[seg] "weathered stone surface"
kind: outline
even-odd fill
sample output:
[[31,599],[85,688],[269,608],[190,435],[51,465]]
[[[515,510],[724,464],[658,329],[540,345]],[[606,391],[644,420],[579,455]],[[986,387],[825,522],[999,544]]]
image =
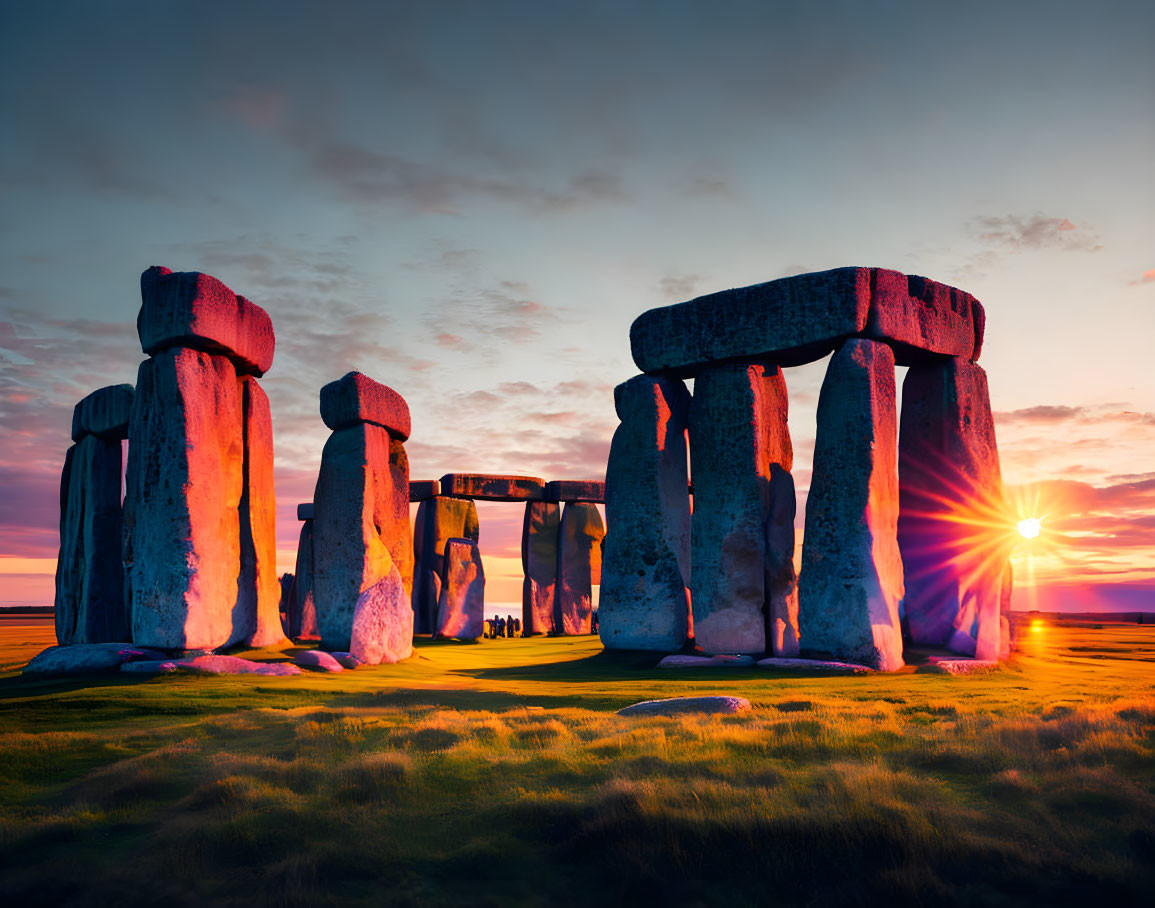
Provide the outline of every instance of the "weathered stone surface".
[[971,295],[925,278],[882,269],[849,267],[801,275],[699,297],[691,301],[644,312],[632,325],[630,333],[633,358],[643,372],[690,376],[713,364],[725,361],[770,361],[782,366],[811,362],[838,348],[847,337],[858,336],[895,341],[903,365],[926,357],[926,353],[973,357],[980,334],[975,325]]
[[139,643],[179,649],[213,649],[225,644],[232,635],[240,564],[239,506],[243,485],[242,393],[232,362],[223,356],[185,348],[166,349],[140,365],[131,421],[125,504],[125,558],[132,595],[133,639]]
[[97,389],[77,403],[74,409],[71,434],[73,441],[78,441],[86,435],[95,435],[107,440],[119,440],[127,438],[134,388],[129,384],[120,384]]
[[253,647],[271,646],[286,640],[279,618],[280,587],[276,564],[276,520],[272,423],[269,400],[254,377],[241,377],[244,457],[243,473],[244,481],[239,511],[240,547],[240,568],[231,642],[242,641]]
[[744,698],[733,696],[701,696],[699,697],[682,697],[644,701],[632,705],[619,710],[617,714],[624,716],[679,715],[688,714],[733,714],[751,711],[751,702]]
[[234,656],[209,654],[187,658],[170,660],[177,670],[203,674],[255,674],[271,676],[285,676],[302,674],[298,666],[285,662],[259,662]]
[[830,361],[820,394],[812,481],[807,502],[800,590],[801,641],[804,649],[831,654],[838,659],[891,671],[903,665],[898,606],[903,596],[903,572],[897,542],[898,492],[894,360],[891,349],[878,341],[850,339]]
[[540,478],[508,475],[460,473],[449,473],[440,478],[441,495],[482,500],[504,501],[545,500],[545,484]]
[[440,592],[444,550],[446,542],[451,538],[479,539],[479,525],[476,507],[472,501],[438,496],[420,503],[416,517],[414,533],[414,548],[416,561],[412,598],[416,633],[433,633],[436,626],[436,613]]
[[122,664],[135,659],[144,659],[162,655],[146,648],[141,648],[125,642],[107,642],[103,643],[82,643],[49,647],[34,657],[23,670],[23,674],[48,676],[93,673],[119,670]]
[[770,657],[759,660],[756,664],[760,667],[771,669],[788,670],[841,672],[859,674],[875,671],[871,667],[864,665],[838,661],[782,657]]
[[601,545],[605,535],[604,523],[596,506],[591,503],[576,502],[566,504],[562,514],[559,536],[558,582],[555,597],[555,631],[570,635],[591,633],[592,585],[600,582],[602,554]]
[[[324,448],[314,497],[315,515],[313,522],[313,588],[317,624],[325,649],[343,649],[348,646],[357,603],[362,594],[388,576],[395,567],[390,551],[410,534],[407,508],[403,526],[399,524],[396,505],[397,492],[390,463],[392,438],[386,429],[375,424],[361,423],[333,432]],[[403,489],[407,500],[407,481]]]
[[335,658],[342,667],[348,670],[353,670],[364,664],[350,653],[341,651],[337,651],[330,654]]
[[793,657],[799,654],[799,631],[797,578],[794,563],[795,537],[796,494],[792,475],[776,463],[770,466],[769,494],[770,508],[766,526],[765,593],[768,600],[767,622],[768,650],[778,657]]
[[674,654],[664,657],[658,664],[658,668],[720,668],[747,667],[755,664],[754,657],[746,654],[718,654],[710,656],[683,654]]
[[443,556],[443,581],[439,598],[436,631],[437,636],[468,640],[480,638],[484,630],[484,600],[485,574],[477,542],[471,539],[451,538],[446,543]]
[[410,480],[409,487],[409,502],[420,502],[440,495],[440,484],[438,480]]
[[57,641],[62,644],[97,643],[129,639],[132,633],[124,567],[122,563],[121,442],[86,434],[67,452],[61,487],[60,548],[56,575],[55,622]]
[[322,420],[332,430],[345,429],[361,423],[370,423],[384,428],[401,441],[407,440],[411,432],[411,419],[408,405],[402,396],[387,386],[373,380],[359,372],[351,371],[341,378],[322,387],[320,394],[320,409]]
[[545,499],[554,502],[568,502],[575,501],[600,503],[605,501],[605,481],[595,480],[560,480],[545,483]]
[[906,581],[904,609],[908,632],[913,643],[947,647],[963,655],[975,655],[982,643],[982,659],[997,659],[1002,649],[1001,619],[1004,578],[1008,577],[1010,548],[1007,534],[991,528],[1006,520],[1003,487],[985,371],[966,360],[952,359],[910,368],[904,382],[899,455],[900,503],[898,535]]
[[354,613],[349,653],[362,663],[372,665],[397,662],[412,655],[413,613],[398,572],[395,566],[386,576],[363,592],[357,601]]
[[691,630],[688,583],[690,572],[690,516],[685,435],[690,395],[681,381],[640,375],[615,388],[615,405],[621,422],[614,434],[607,467],[606,494],[606,534],[598,616],[598,632],[606,648],[669,651],[681,648]]
[[787,421],[788,399],[782,372],[775,367],[750,364],[728,364],[711,368],[698,375],[689,410],[689,435],[695,495],[691,525],[692,597],[695,640],[707,652],[763,653],[766,649],[766,558],[767,524],[771,510],[770,488],[771,468],[776,464],[789,473],[793,456]]
[[294,655],[294,663],[299,666],[316,669],[327,672],[343,672],[344,668],[340,661],[331,654],[320,650],[307,650]]
[[137,328],[144,353],[155,354],[170,347],[187,347],[226,356],[232,360],[240,373],[262,375],[271,367],[275,346],[275,336],[270,318],[263,309],[235,293],[218,280],[200,272],[174,272],[154,265],[141,275],[142,306],[137,319]]
[[523,521],[521,552],[524,573],[522,610],[523,636],[554,633],[557,583],[558,555],[561,509],[557,503],[531,501],[526,503]]
[[997,660],[963,659],[937,659],[929,661],[917,669],[917,673],[964,675],[988,672],[998,668],[999,664]]
[[178,671],[178,667],[175,661],[167,659],[134,661],[121,664],[119,670],[126,673],[147,674],[166,674]]
[[409,462],[403,442],[396,438],[390,438],[388,465],[391,479],[391,492],[392,510],[386,542],[394,564],[399,569],[407,599],[412,595],[415,560],[415,551],[412,525],[410,521]]
[[298,521],[314,520],[315,512],[314,504],[310,502],[297,504],[296,513]]
[[305,520],[302,525],[296,559],[293,587],[289,605],[287,634],[293,639],[319,639],[320,635],[317,624],[314,590],[313,520]]

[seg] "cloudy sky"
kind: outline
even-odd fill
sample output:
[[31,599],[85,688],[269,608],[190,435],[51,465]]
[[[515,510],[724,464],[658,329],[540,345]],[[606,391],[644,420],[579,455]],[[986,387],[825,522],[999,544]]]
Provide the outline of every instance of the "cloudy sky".
[[[49,602],[57,541],[57,489],[74,402],[97,386],[136,380],[138,273],[150,264],[212,273],[268,310],[278,333],[277,360],[265,379],[276,430],[279,547],[286,570],[295,552],[294,504],[310,499],[326,431],[317,414],[318,387],[354,367],[402,392],[414,412],[410,457],[414,479],[462,469],[525,473],[551,478],[601,477],[614,426],[612,387],[633,375],[627,328],[642,310],[712,291],[840,265],[876,265],[925,275],[974,292],[989,313],[982,362],[989,374],[1005,477],[1048,514],[1052,542],[1032,556],[1039,602],[1135,606],[1155,595],[1155,8],[1148,2],[596,3],[7,2],[0,7],[0,601]],[[483,507],[482,540],[494,602],[518,598],[517,506]],[[807,487],[822,362],[787,372],[799,487]]]

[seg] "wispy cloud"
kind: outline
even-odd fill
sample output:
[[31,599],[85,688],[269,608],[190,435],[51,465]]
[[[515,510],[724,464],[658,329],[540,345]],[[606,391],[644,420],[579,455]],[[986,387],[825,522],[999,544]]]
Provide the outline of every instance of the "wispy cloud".
[[1011,215],[978,217],[972,221],[971,228],[980,240],[1003,252],[1012,252],[1047,249],[1057,249],[1066,251],[1099,252],[1103,247],[1093,232],[1084,227],[1079,227],[1068,219],[1037,214],[1027,216]]

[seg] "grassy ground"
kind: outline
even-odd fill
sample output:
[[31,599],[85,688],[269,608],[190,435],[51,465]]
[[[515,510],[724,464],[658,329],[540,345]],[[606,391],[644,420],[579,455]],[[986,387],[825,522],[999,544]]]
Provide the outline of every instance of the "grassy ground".
[[[953,905],[1148,904],[1155,889],[1155,627],[1050,625],[1025,634],[1024,651],[1006,669],[970,679],[926,674],[797,677],[746,669],[659,672],[654,657],[604,654],[595,638],[499,640],[472,645],[423,642],[408,662],[349,673],[288,678],[118,677],[31,682],[12,672],[52,640],[50,627],[0,626],[0,904],[335,905],[356,902],[423,905],[674,903],[861,905],[877,903]],[[612,712],[641,698],[729,692],[750,698],[756,709],[744,717],[626,719]]]

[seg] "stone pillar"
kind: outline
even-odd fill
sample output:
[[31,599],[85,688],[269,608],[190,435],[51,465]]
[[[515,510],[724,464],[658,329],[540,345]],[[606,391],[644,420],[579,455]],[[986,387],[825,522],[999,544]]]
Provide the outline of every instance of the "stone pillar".
[[689,394],[680,380],[640,375],[615,388],[615,405],[620,421],[611,445],[607,467],[605,500],[607,530],[598,615],[600,636],[606,648],[669,651],[682,648],[690,629],[689,579],[690,575],[690,518],[686,440]]
[[308,639],[319,639],[314,598],[313,503],[298,505],[297,516],[302,522],[296,559],[292,593],[290,599],[287,626],[288,634],[293,640]]
[[[314,599],[318,629],[324,645],[337,651],[349,648],[356,608],[363,593],[388,578],[395,569],[404,590],[403,578],[392,553],[412,547],[408,510],[407,461],[394,443],[406,440],[410,430],[409,407],[396,392],[354,371],[320,389],[322,419],[333,431],[324,448],[314,497],[313,564]],[[373,603],[392,603],[392,591],[379,591]],[[403,488],[397,489],[398,464],[405,461]],[[400,515],[396,500],[404,495],[404,515]]]
[[271,365],[276,340],[267,313],[210,276],[198,272],[176,273],[155,266],[141,274],[142,306],[136,323],[144,352],[152,356],[140,366],[129,431],[129,460],[126,479],[124,556],[132,591],[133,636],[136,643],[180,649],[211,649],[241,641],[264,643],[280,639],[276,610],[275,544],[270,517],[273,504],[271,430],[266,400],[251,378],[261,376]]
[[787,422],[788,399],[782,372],[774,366],[751,364],[725,364],[706,369],[697,376],[689,413],[689,436],[695,499],[691,523],[692,597],[695,640],[708,653],[763,653],[766,649],[766,616],[767,522],[771,512],[770,469],[776,464],[789,473],[792,467],[792,449]]
[[885,670],[895,670],[903,665],[899,607],[903,594],[902,564],[897,544],[898,490],[894,354],[888,346],[877,341],[851,338],[832,357],[820,392],[812,483],[807,502],[800,588],[801,646]]
[[436,628],[436,636],[468,640],[475,640],[482,635],[484,628],[484,597],[485,577],[480,553],[476,540],[452,537],[446,543],[443,553],[443,578],[439,599]]
[[524,575],[523,588],[523,635],[548,634],[556,631],[554,622],[556,605],[558,557],[561,509],[559,503],[540,501],[527,501],[525,509],[521,549]]
[[797,578],[794,564],[796,500],[793,476],[778,464],[772,464],[770,480],[771,507],[767,522],[765,588],[768,599],[767,626],[768,649],[774,656],[793,657],[799,655],[799,608]]
[[475,504],[472,500],[437,496],[420,502],[414,534],[415,566],[412,600],[416,633],[434,633],[436,629],[436,618],[442,583],[445,545],[450,538],[462,538],[479,541],[479,523]]
[[55,621],[58,644],[116,642],[131,641],[130,600],[127,593],[122,555],[122,507],[121,494],[122,460],[121,440],[126,438],[133,396],[132,385],[118,385],[99,389],[75,405],[71,438],[76,442],[67,452],[61,482],[60,550],[56,576]]
[[910,367],[904,382],[899,451],[900,505],[898,536],[904,567],[906,591],[903,611],[911,641],[917,644],[945,646],[959,653],[994,660],[1010,646],[1004,638],[1001,602],[1004,583],[1009,586],[1009,553],[1007,515],[986,375],[980,366],[957,357]]
[[559,542],[558,583],[556,598],[555,631],[568,635],[589,634],[591,630],[592,602],[592,584],[600,582],[602,553],[601,544],[606,532],[600,513],[594,503],[572,502],[566,504],[562,514]]

